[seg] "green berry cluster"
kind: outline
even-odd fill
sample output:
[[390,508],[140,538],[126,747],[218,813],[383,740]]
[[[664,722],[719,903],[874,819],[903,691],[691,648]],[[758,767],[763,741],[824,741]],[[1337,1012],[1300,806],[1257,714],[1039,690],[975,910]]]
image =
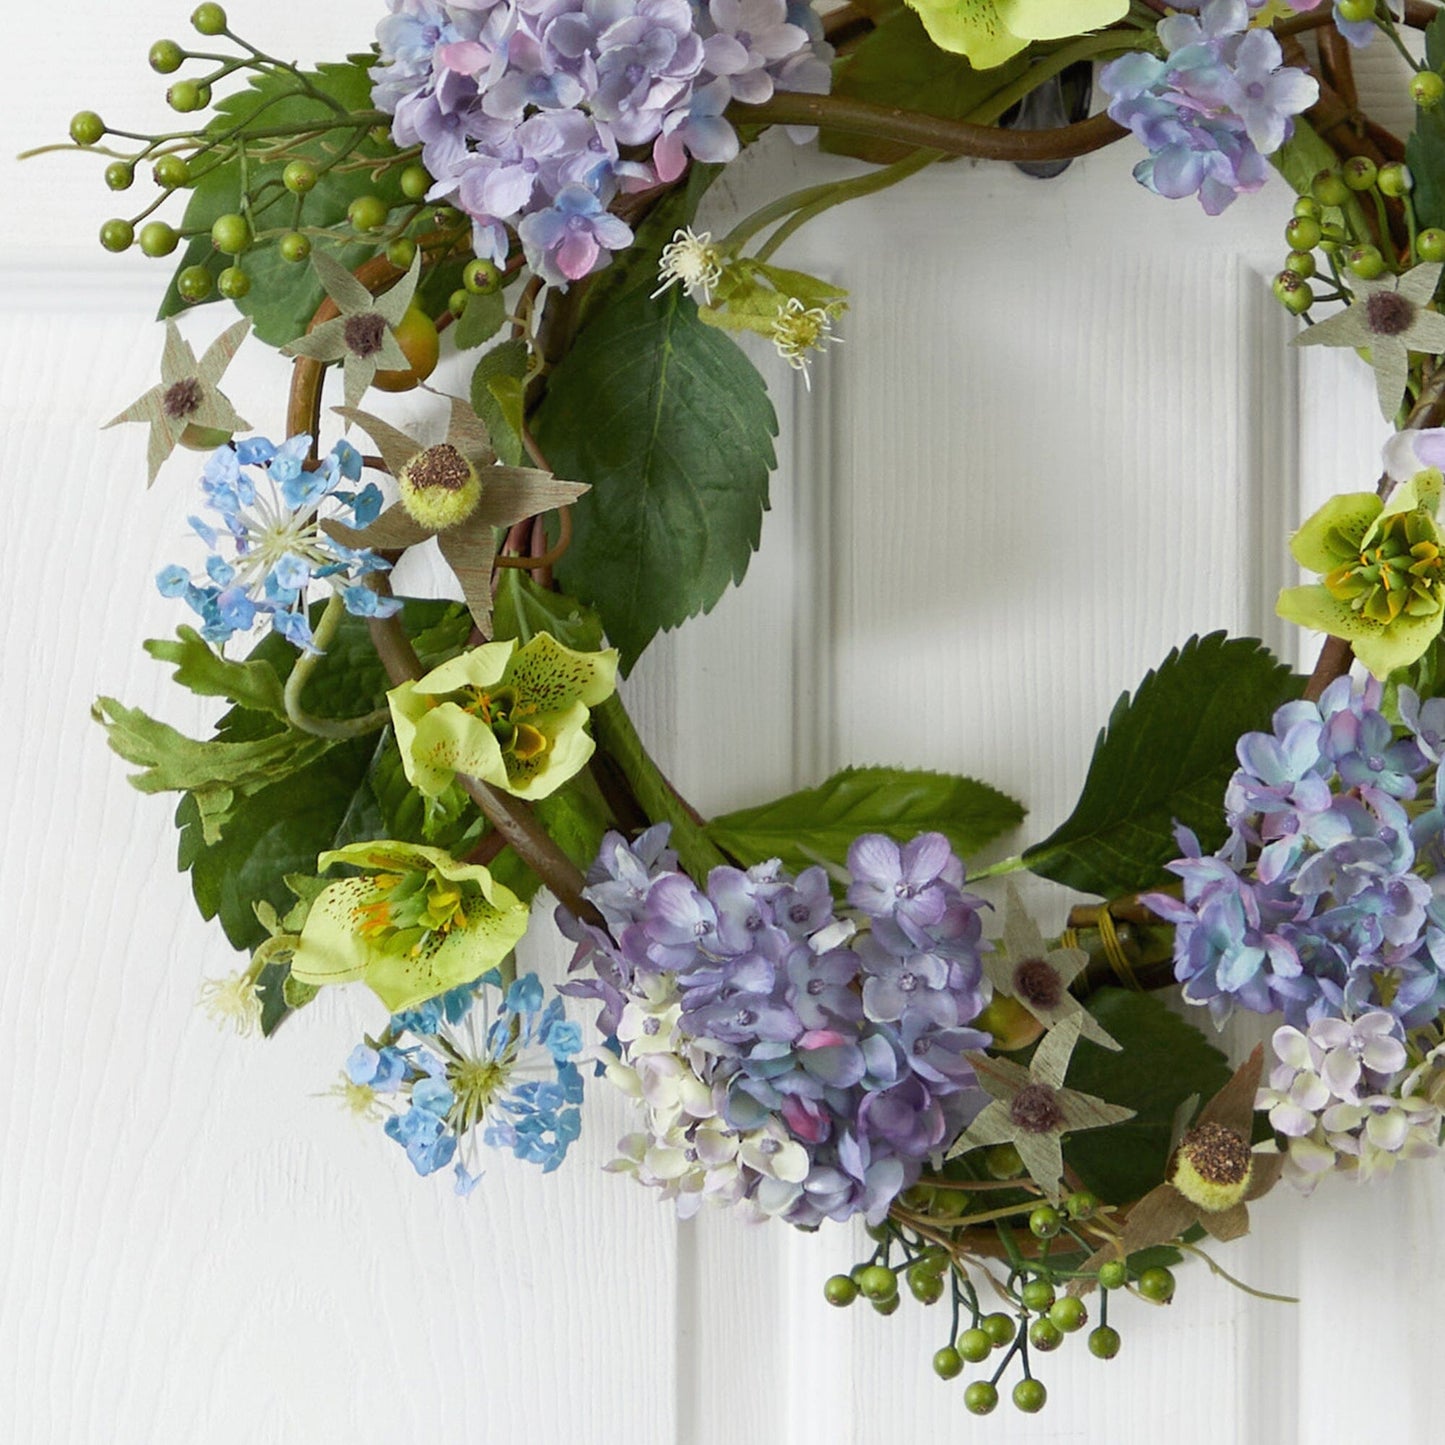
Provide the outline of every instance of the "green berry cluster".
[[[1026,1214],[1029,1233],[1041,1243],[1034,1258],[1010,1249],[1011,1270],[1004,1282],[991,1281],[1009,1308],[987,1310],[961,1257],[928,1232],[928,1238],[891,1220],[869,1231],[876,1244],[873,1254],[846,1274],[833,1275],[823,1286],[826,1301],[843,1308],[862,1298],[886,1316],[900,1307],[903,1280],[914,1299],[927,1307],[948,1299],[952,1310],[947,1340],[932,1355],[932,1369],[941,1380],[954,1381],[972,1367],[984,1366],[984,1377],[967,1382],[963,1394],[964,1408],[980,1416],[997,1408],[1003,1375],[1016,1363],[1021,1372],[1010,1393],[1015,1407],[1026,1413],[1038,1412],[1047,1403],[1047,1387],[1032,1373],[1035,1360],[1060,1348],[1068,1336],[1084,1333],[1091,1320],[1086,1300],[1066,1290],[1071,1282],[1085,1280],[1100,1287],[1098,1323],[1085,1335],[1090,1353],[1104,1361],[1117,1356],[1121,1338],[1108,1319],[1110,1295],[1122,1289],[1161,1305],[1171,1301],[1176,1283],[1169,1269],[1154,1264],[1132,1272],[1124,1260],[1107,1261],[1096,1272],[1079,1269],[1077,1250],[1092,1252],[1097,1239],[1080,1233],[1101,1211],[1098,1199],[1080,1190],[1058,1204],[1038,1203]],[[920,1197],[926,1186],[916,1186],[904,1196],[911,1211],[932,1201]],[[1091,1235],[1110,1237],[1095,1226]],[[960,1194],[952,1192],[955,1212]],[[1056,1255],[1056,1245],[1071,1253]]]

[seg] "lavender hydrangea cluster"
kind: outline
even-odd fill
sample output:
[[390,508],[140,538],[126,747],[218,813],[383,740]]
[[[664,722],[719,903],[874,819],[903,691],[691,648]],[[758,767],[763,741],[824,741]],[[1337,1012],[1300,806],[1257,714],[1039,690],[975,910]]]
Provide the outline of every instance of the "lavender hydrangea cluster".
[[1293,119],[1318,99],[1318,83],[1301,70],[1283,66],[1279,43],[1269,31],[1250,28],[1247,0],[1209,0],[1197,16],[1179,13],[1160,21],[1156,29],[1167,58],[1136,50],[1103,67],[1099,81],[1111,97],[1107,114],[1133,132],[1151,154],[1133,169],[1136,180],[1168,199],[1197,195],[1206,213],[1221,213],[1241,193],[1257,191],[1269,173],[1264,157],[1276,151],[1292,133]]
[[359,1044],[346,1061],[344,1093],[366,1113],[385,1103],[384,1132],[404,1148],[414,1169],[424,1177],[453,1163],[457,1194],[469,1194],[480,1179],[479,1144],[502,1149],[549,1172],[557,1168],[580,1131],[583,1080],[575,1061],[583,1046],[579,1024],[566,1019],[561,998],[544,1003],[544,990],[536,975],[528,974],[507,986],[494,968],[472,983],[449,991],[393,1017],[384,1045]]
[[[1363,48],[1371,43],[1378,29],[1373,19],[1349,20],[1343,14],[1337,0],[1332,6],[1332,18],[1337,29],[1354,47]],[[1246,0],[1250,15],[1275,7],[1276,3],[1283,8],[1296,13],[1310,13],[1320,8],[1327,0]],[[1180,0],[1173,8],[1183,11],[1198,11],[1207,0]],[[1404,17],[1404,0],[1389,0],[1389,8],[1397,19]]]
[[1217,854],[1203,857],[1192,833],[1179,830],[1185,857],[1169,866],[1183,881],[1183,902],[1162,894],[1146,896],[1150,907],[1175,925],[1175,970],[1188,1000],[1208,1006],[1219,1024],[1237,1007],[1260,1013],[1282,1011],[1289,1025],[1305,1029],[1313,1020],[1386,1012],[1406,1031],[1430,1023],[1445,1004],[1445,769],[1445,698],[1420,699],[1406,686],[1398,690],[1402,726],[1394,728],[1380,710],[1381,685],[1372,679],[1359,691],[1346,676],[1329,685],[1317,703],[1294,701],[1275,712],[1272,733],[1247,733],[1236,746],[1239,764],[1226,792],[1227,839]]
[[326,516],[363,528],[378,516],[384,498],[375,484],[353,489],[361,474],[362,456],[348,443],[340,440],[312,471],[305,468],[313,438],[302,433],[277,446],[261,436],[221,446],[207,459],[200,484],[206,508],[220,519],[217,526],[192,515],[188,523],[210,550],[201,579],[176,564],[166,567],[156,577],[161,594],[183,599],[202,620],[201,636],[218,645],[264,621],[299,649],[311,649],[313,638],[306,611],[308,585],[324,579],[339,593],[348,611],[359,616],[389,616],[402,605],[395,599],[382,597],[364,584],[367,574],[386,570],[391,565],[368,549],[351,549],[329,537],[320,526]]
[[504,0],[387,0],[392,13],[377,26],[382,63],[372,71],[374,104],[392,117],[397,145],[422,147],[422,161],[435,179],[431,199],[448,198],[472,219],[476,255],[501,263],[508,252],[508,228],[517,231],[532,270],[559,286],[598,270],[633,239],[630,227],[606,209],[617,193],[677,178],[690,156],[707,162],[728,162],[738,153],[738,139],[724,112],[730,101],[763,102],[777,89],[823,93],[829,88],[831,51],[806,0]]
[[989,1044],[989,1035],[969,1026],[991,997],[982,969],[980,901],[963,892],[964,868],[942,835],[926,833],[903,847],[885,836],[861,836],[849,850],[848,916],[839,916],[824,869],[815,866],[791,877],[776,861],[748,869],[716,867],[702,889],[678,869],[659,826],[632,843],[610,833],[591,872],[585,894],[606,920],[605,930],[561,913],[563,930],[580,942],[575,968],[590,963],[594,976],[567,984],[562,991],[602,1001],[600,1027],[617,1041],[611,1077],[645,1105],[646,1129],[623,1140],[619,1165],[692,1212],[704,1201],[735,1204],[806,1227],[861,1212],[876,1223],[890,1202],[986,1103],[966,1054]]

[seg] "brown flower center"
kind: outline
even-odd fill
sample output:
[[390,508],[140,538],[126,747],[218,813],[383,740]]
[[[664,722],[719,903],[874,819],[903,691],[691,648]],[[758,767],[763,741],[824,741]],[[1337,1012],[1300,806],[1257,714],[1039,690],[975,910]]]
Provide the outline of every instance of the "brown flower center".
[[1063,996],[1063,981],[1057,970],[1043,958],[1033,958],[1021,962],[1014,971],[1013,984],[1015,995],[1026,1004],[1036,1009],[1051,1010],[1057,1007]]
[[1239,1185],[1248,1175],[1252,1161],[1249,1143],[1236,1131],[1217,1123],[1204,1123],[1186,1133],[1180,1143],[1180,1151],[1200,1177],[1210,1185]]
[[1021,1089],[1010,1103],[1009,1116],[1015,1126],[1027,1133],[1044,1134],[1056,1131],[1064,1123],[1064,1114],[1053,1087],[1034,1081]]
[[365,360],[380,351],[386,331],[386,321],[378,312],[368,312],[346,318],[343,334],[346,345],[352,353]]
[[438,488],[451,492],[460,491],[472,478],[474,473],[461,453],[448,442],[429,447],[407,463],[406,473],[408,482],[417,489]]
[[195,377],[187,377],[171,385],[165,392],[162,399],[163,409],[167,417],[178,420],[194,414],[200,407],[203,397],[202,387]]
[[1372,333],[1383,336],[1396,336],[1409,329],[1415,318],[1416,308],[1412,302],[1394,291],[1383,290],[1372,293],[1365,302],[1366,321]]

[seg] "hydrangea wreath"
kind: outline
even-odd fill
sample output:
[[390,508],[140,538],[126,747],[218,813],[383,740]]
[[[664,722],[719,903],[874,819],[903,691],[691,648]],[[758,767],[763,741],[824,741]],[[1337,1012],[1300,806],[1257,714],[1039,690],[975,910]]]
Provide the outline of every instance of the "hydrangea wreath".
[[[1333,1169],[1367,1177],[1439,1151],[1445,1095],[1445,565],[1438,520],[1445,455],[1445,18],[1417,0],[909,0],[814,12],[799,0],[387,0],[372,53],[304,70],[255,48],[209,0],[190,17],[200,42],[157,41],[149,53],[183,128],[144,136],[77,113],[73,145],[104,157],[111,189],[156,182],[136,216],[103,224],[103,246],[180,260],[164,304],[160,380],[113,420],[148,426],[150,480],[178,445],[202,453],[191,549],[156,579],[194,618],[147,648],[189,690],[231,705],[205,741],[105,697],[94,711],[142,790],[179,792],[180,866],[247,965],[202,987],[205,1006],[243,1031],[269,1035],[329,986],[364,984],[381,1002],[376,1026],[341,1064],[340,1097],[403,1148],[414,1169],[475,1188],[488,1146],[553,1171],[579,1134],[584,1087],[600,1076],[636,1101],[615,1165],[689,1215],[707,1203],[809,1229],[863,1214],[872,1252],[823,1286],[829,1302],[893,1312],[901,1289],[942,1308],[934,1367],[973,1413],[1045,1404],[1037,1359],[1082,1330],[1094,1356],[1114,1357],[1119,1295],[1167,1304],[1180,1257],[1248,1230],[1247,1204],[1281,1181],[1306,1191]],[[709,607],[744,570],[759,533],[776,426],[762,379],[728,333],[758,332],[800,371],[843,323],[847,297],[835,284],[772,263],[782,241],[829,208],[958,155],[1016,162],[1041,173],[1117,141],[1148,189],[1216,214],[1278,170],[1297,192],[1274,294],[1303,324],[1298,344],[1351,347],[1369,368],[1389,437],[1379,485],[1332,499],[1299,526],[1291,551],[1315,581],[1283,592],[1279,613],[1328,637],[1312,678],[1296,677],[1251,639],[1193,638],[1115,706],[1072,817],[1017,858],[979,870],[963,861],[1019,821],[1019,805],[974,780],[867,767],[731,816],[702,820],[658,773],[615,691],[652,636]],[[862,177],[784,195],[718,237],[694,226],[700,197],[740,150],[775,125],[875,163]],[[476,359],[469,394],[439,406],[435,435],[413,438],[366,409],[368,391],[416,387],[434,369],[441,333]],[[295,359],[288,408],[254,433],[222,391],[227,363],[248,337]],[[1409,62],[1417,125],[1404,142],[1359,112],[1350,48],[1393,45]],[[1020,869],[1100,898],[1046,939],[1010,889],[994,923],[969,880]],[[1173,983],[1218,1026],[1238,1010],[1279,1017],[1271,1042],[1238,1067],[1148,990]],[[553,993],[514,960],[541,887],[577,950],[568,981]],[[401,555],[434,539],[464,601],[405,600],[390,583]],[[243,313],[198,360],[170,317],[220,295]],[[322,452],[323,382],[341,372],[338,439]]]

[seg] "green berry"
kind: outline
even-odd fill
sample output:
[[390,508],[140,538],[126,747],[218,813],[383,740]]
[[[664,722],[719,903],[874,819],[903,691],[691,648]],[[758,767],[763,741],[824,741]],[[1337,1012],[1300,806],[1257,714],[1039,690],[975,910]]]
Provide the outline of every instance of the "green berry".
[[299,158],[291,161],[284,168],[282,174],[283,185],[289,192],[299,195],[307,193],[316,185],[318,178],[317,169],[311,161]]
[[1385,269],[1385,258],[1377,246],[1367,244],[1351,248],[1347,253],[1345,258],[1347,269],[1361,279],[1372,280],[1378,278]]
[[910,1291],[916,1300],[925,1305],[932,1305],[940,1300],[944,1292],[944,1282],[940,1274],[934,1269],[915,1264],[907,1272],[907,1280]]
[[1118,1289],[1123,1287],[1127,1282],[1128,1275],[1127,1266],[1123,1260],[1109,1260],[1100,1266],[1098,1273],[1098,1280],[1101,1287],[1105,1289]]
[[386,202],[380,197],[373,195],[364,195],[354,199],[348,207],[347,215],[350,223],[357,231],[366,232],[378,230],[385,225],[389,209]]
[[107,187],[114,191],[122,191],[127,189],[134,183],[134,168],[132,164],[121,160],[111,162],[105,169],[104,177]]
[[400,270],[405,271],[410,267],[417,251],[416,243],[408,237],[400,237],[389,244],[386,250],[386,258],[390,264]]
[[1415,255],[1417,260],[1435,262],[1445,261],[1445,231],[1437,228],[1429,228],[1419,232],[1416,239]]
[[1284,270],[1277,274],[1272,284],[1273,294],[1290,314],[1299,315],[1308,310],[1315,300],[1313,291],[1307,280],[1290,270]]
[[176,41],[163,39],[155,42],[149,50],[148,59],[151,68],[156,72],[162,74],[170,74],[177,70],[186,58],[186,54]]
[[156,184],[165,189],[175,189],[186,186],[190,179],[190,168],[185,158],[177,154],[167,153],[158,158],[153,169],[153,176]]
[[182,299],[190,303],[196,303],[206,300],[212,292],[213,278],[205,266],[194,265],[182,269],[175,278],[175,285]]
[[1070,1219],[1076,1221],[1090,1220],[1099,1207],[1099,1199],[1090,1191],[1078,1191],[1068,1196],[1064,1203],[1064,1209]]
[[1043,1384],[1036,1379],[1030,1377],[1017,1381],[1012,1392],[1013,1404],[1022,1412],[1031,1414],[1039,1412],[1045,1405],[1047,1398],[1047,1391]]
[[1399,163],[1390,163],[1380,168],[1378,178],[1379,190],[1387,197],[1398,198],[1403,196],[1413,189],[1413,178],[1407,166]]
[[1015,1178],[1024,1172],[1023,1160],[1014,1144],[1005,1143],[989,1147],[984,1154],[985,1169],[993,1179],[1000,1180]]
[[226,213],[216,218],[211,229],[211,240],[216,249],[225,254],[238,255],[244,252],[250,244],[251,238],[250,228],[245,218],[237,213]]
[[1343,205],[1348,197],[1348,189],[1339,174],[1332,170],[1327,169],[1316,173],[1311,184],[1311,194],[1322,206],[1335,207]]
[[964,1331],[957,1340],[956,1347],[963,1359],[970,1364],[980,1363],[987,1358],[995,1344],[983,1329],[975,1327]]
[[1113,1359],[1119,1352],[1121,1340],[1118,1332],[1110,1326],[1102,1325],[1093,1330],[1088,1337],[1088,1346],[1092,1354],[1100,1359]]
[[463,288],[459,288],[449,296],[448,305],[448,310],[454,318],[459,318],[463,313],[470,298],[469,293]]
[[1008,1346],[1015,1338],[1016,1330],[1014,1319],[1008,1314],[1001,1312],[995,1312],[984,1317],[980,1322],[980,1327],[996,1347]]
[[207,36],[218,36],[226,30],[227,18],[224,8],[212,0],[207,0],[200,4],[191,15],[191,24],[198,33]]
[[1317,220],[1323,220],[1323,207],[1313,197],[1301,196],[1296,199],[1293,209],[1293,214],[1298,217],[1307,217]]
[[229,299],[238,300],[245,296],[251,288],[250,278],[240,266],[232,265],[222,269],[217,279],[217,287],[221,295]]
[[1316,274],[1317,264],[1311,252],[1291,251],[1286,257],[1284,269],[1306,280],[1311,278]]
[[1347,187],[1360,193],[1371,188],[1377,183],[1378,172],[1375,162],[1366,156],[1353,156],[1343,163],[1343,178]]
[[75,114],[70,121],[69,130],[70,137],[76,144],[87,146],[97,144],[106,133],[106,128],[100,116],[93,111],[82,111]]
[[900,1305],[901,1301],[899,1296],[895,1294],[888,1299],[871,1301],[873,1309],[881,1315],[888,1316],[896,1312]]
[[174,228],[162,221],[152,221],[145,224],[139,232],[138,240],[141,251],[148,257],[157,258],[171,254],[176,248],[179,238],[178,234]]
[[424,167],[418,164],[413,164],[406,167],[400,175],[399,183],[402,194],[406,199],[418,201],[424,198],[432,183],[432,177]]
[[1074,1333],[1087,1322],[1087,1310],[1081,1299],[1073,1296],[1064,1296],[1056,1301],[1049,1309],[1048,1316],[1052,1324],[1063,1333]]
[[200,110],[207,103],[203,95],[204,87],[194,80],[182,79],[172,84],[167,92],[166,99],[171,108],[183,114]]
[[1320,222],[1314,218],[1306,216],[1296,216],[1287,223],[1284,232],[1285,241],[1292,250],[1301,251],[1311,251],[1317,246],[1323,237],[1323,228]]
[[1375,0],[1338,0],[1338,10],[1339,18],[1350,22],[1357,23],[1368,21],[1374,18],[1376,10]]
[[1029,1329],[1029,1341],[1038,1351],[1046,1353],[1057,1349],[1064,1337],[1062,1332],[1047,1318],[1039,1318],[1033,1322]]
[[1171,1271],[1163,1267],[1156,1266],[1144,1270],[1139,1276],[1136,1286],[1140,1294],[1145,1298],[1158,1303],[1167,1303],[1172,1300],[1175,1290],[1175,1279]]
[[964,1390],[964,1406],[971,1413],[978,1416],[987,1415],[995,1409],[998,1403],[998,1391],[994,1385],[985,1381],[973,1381]]
[[1049,1309],[1056,1297],[1054,1287],[1045,1280],[1030,1280],[1020,1290],[1020,1299],[1025,1308],[1036,1313],[1041,1313]]
[[114,252],[122,252],[128,249],[134,239],[134,228],[129,221],[117,218],[106,221],[100,229],[100,242],[105,249]]
[[308,259],[312,250],[310,238],[300,232],[292,231],[282,235],[278,242],[278,249],[283,259],[292,263],[301,263]]
[[463,283],[466,289],[474,294],[484,295],[493,294],[501,288],[504,278],[500,269],[490,260],[475,258],[463,270]]
[[1432,109],[1438,106],[1445,97],[1445,78],[1435,71],[1427,70],[1416,74],[1410,82],[1410,93],[1416,105],[1422,109]]
[[865,1297],[873,1301],[886,1300],[897,1296],[897,1277],[894,1271],[885,1266],[874,1264],[866,1267],[857,1277],[858,1286]]
[[859,1291],[856,1283],[849,1275],[837,1274],[829,1278],[824,1284],[824,1296],[828,1303],[836,1307],[845,1307],[852,1304],[857,1299]]
[[1041,1205],[1033,1210],[1029,1217],[1029,1229],[1034,1236],[1041,1239],[1052,1238],[1058,1234],[1062,1226],[1063,1220],[1059,1211],[1048,1205]]
[[955,1379],[963,1370],[965,1362],[958,1350],[951,1346],[946,1346],[936,1351],[933,1357],[932,1364],[935,1373],[944,1380]]

